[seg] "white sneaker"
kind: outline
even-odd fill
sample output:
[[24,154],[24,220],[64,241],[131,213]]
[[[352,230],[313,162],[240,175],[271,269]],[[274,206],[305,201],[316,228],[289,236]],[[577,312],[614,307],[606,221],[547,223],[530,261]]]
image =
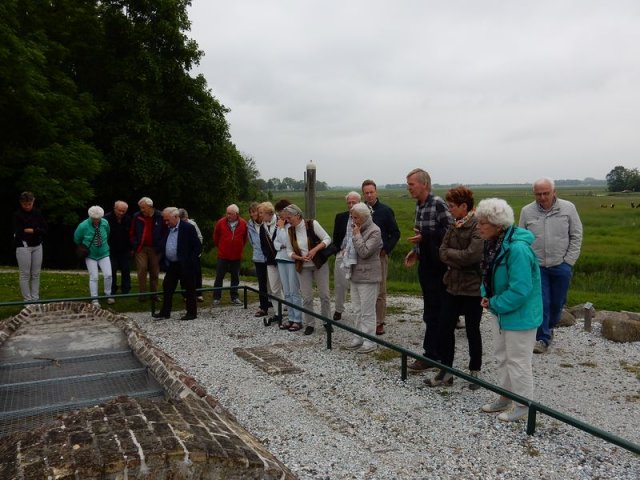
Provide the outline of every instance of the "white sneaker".
[[93,300],[92,303],[92,305],[96,308],[100,309],[101,307],[101,306],[98,300]]
[[498,415],[498,419],[505,422],[510,422],[520,420],[528,416],[528,410],[529,410],[527,406],[520,405],[516,405],[513,409],[502,413]]
[[350,350],[355,350],[361,347],[363,343],[363,340],[361,339],[354,339],[346,348]]
[[107,300],[107,304],[112,305],[116,303],[116,300],[113,298],[108,298]]
[[213,302],[213,306],[217,306],[220,305],[220,299],[214,299]]
[[234,305],[238,305],[236,306],[244,305],[243,300],[242,302],[239,298],[235,298],[230,302]]
[[356,353],[363,354],[371,353],[377,349],[377,345],[376,344],[366,345],[363,344],[361,347],[356,350]]
[[512,401],[507,398],[501,397],[496,400],[490,403],[488,403],[482,406],[481,409],[483,412],[490,413],[498,412],[506,410],[511,406]]

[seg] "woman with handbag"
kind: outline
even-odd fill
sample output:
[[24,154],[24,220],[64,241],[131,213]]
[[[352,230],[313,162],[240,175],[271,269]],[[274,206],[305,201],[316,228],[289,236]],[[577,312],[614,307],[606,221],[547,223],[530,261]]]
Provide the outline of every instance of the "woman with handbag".
[[[111,295],[112,277],[112,273],[109,255],[110,252],[107,240],[109,235],[110,229],[108,221],[104,219],[104,210],[98,206],[91,206],[88,211],[89,218],[80,223],[76,229],[74,235],[74,241],[78,247],[77,250],[80,257],[84,255],[85,264],[89,273],[89,281],[90,295],[95,299],[91,302],[95,307],[100,308],[100,304],[96,297],[98,296],[98,289],[99,275],[98,268],[102,271],[104,279],[104,291],[105,295]],[[109,297],[108,304],[113,303],[113,299]]]
[[[287,253],[294,262],[300,285],[304,308],[313,311],[313,283],[314,279],[319,292],[321,307],[321,315],[328,318],[330,310],[329,269],[326,262],[327,258],[318,253],[331,244],[331,238],[316,220],[304,220],[302,210],[295,204],[291,204],[283,209],[291,226],[288,230],[287,247]],[[314,333],[315,317],[305,312],[304,319],[306,327],[303,334],[308,335]],[[301,324],[295,323],[288,329],[295,332],[301,328]]]

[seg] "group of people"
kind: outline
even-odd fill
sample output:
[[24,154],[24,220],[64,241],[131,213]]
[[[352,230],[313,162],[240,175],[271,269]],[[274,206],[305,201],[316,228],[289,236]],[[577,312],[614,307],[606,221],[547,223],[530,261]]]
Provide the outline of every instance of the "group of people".
[[[482,341],[480,330],[483,308],[494,313],[499,386],[530,399],[533,394],[532,353],[546,353],[565,303],[573,266],[581,253],[582,225],[574,204],[558,198],[553,180],[544,177],[533,183],[534,201],[523,208],[516,226],[513,209],[503,199],[491,198],[475,203],[472,190],[462,185],[448,190],[444,199],[432,194],[430,174],[421,169],[414,169],[406,176],[409,195],[416,200],[414,234],[407,239],[413,246],[404,259],[405,267],[416,267],[423,298],[424,356],[451,368],[455,351],[455,330],[459,317],[464,316],[469,350],[469,374],[478,378],[482,365]],[[316,219],[305,219],[301,208],[288,201],[254,203],[249,207],[250,221],[244,221],[236,204],[228,205],[225,216],[216,222],[212,238],[217,251],[215,287],[222,287],[225,274],[231,274],[231,304],[242,305],[238,292],[241,259],[246,242],[251,244],[260,294],[256,317],[267,316],[274,307],[267,293],[288,301],[287,320],[279,318],[280,329],[311,335],[314,331],[314,282],[319,294],[321,315],[328,318],[331,311],[328,259],[334,253],[334,321],[342,320],[347,291],[350,287],[354,328],[371,336],[384,334],[388,260],[401,235],[392,209],[379,201],[375,181],[364,180],[361,193],[353,191],[345,195],[347,210],[336,215],[332,238]],[[151,291],[157,291],[161,262],[165,268],[162,309],[153,316],[158,319],[170,318],[173,294],[180,281],[185,291],[186,309],[183,321],[197,318],[197,301],[203,300],[196,290],[203,285],[199,257],[202,251],[202,234],[185,210],[171,207],[156,211],[150,198],[144,196],[138,203],[139,211],[129,217],[127,203],[118,200],[107,216],[99,205],[90,207],[87,219],[76,228],[74,240],[82,249],[89,275],[91,297],[98,297],[98,269],[103,271],[105,294],[111,304],[118,289],[115,272],[121,270],[121,293],[130,293],[130,263],[133,255],[141,293],[147,292],[147,274]],[[14,217],[16,252],[20,274],[20,288],[25,301],[39,300],[38,280],[42,259],[42,238],[48,227],[39,211],[33,208],[34,195],[25,191],[20,197],[20,208]],[[501,397],[481,407],[484,412],[501,412],[500,420],[513,421],[525,417],[528,408]],[[374,351],[377,343],[355,334],[348,348],[364,354]],[[451,385],[454,377],[442,369],[424,382],[430,386]],[[428,370],[431,364],[417,359],[408,367],[415,372]],[[213,290],[213,305],[221,303],[221,290]]]
[[[557,198],[554,182],[546,177],[533,183],[535,201],[522,208],[518,226],[515,225],[513,209],[503,199],[491,198],[480,201],[476,208],[471,189],[461,186],[448,190],[444,200],[432,194],[430,174],[421,169],[414,169],[407,176],[407,189],[416,202],[415,234],[408,239],[414,246],[405,258],[405,266],[418,265],[418,275],[424,299],[423,319],[426,326],[423,345],[424,356],[450,367],[453,363],[455,344],[454,330],[460,314],[464,316],[469,347],[469,368],[471,376],[478,377],[482,360],[482,342],[479,329],[483,309],[489,310],[497,320],[493,322],[498,385],[525,398],[533,398],[532,354],[547,351],[565,303],[573,267],[579,256],[582,240],[582,225],[574,204]],[[513,405],[509,398],[501,396],[481,407],[483,412],[501,412],[498,418],[504,421],[514,421],[526,417],[528,410],[524,404]],[[425,382],[428,386],[450,385],[454,378],[443,369]],[[416,360],[408,367],[416,372],[431,368],[427,362]]]

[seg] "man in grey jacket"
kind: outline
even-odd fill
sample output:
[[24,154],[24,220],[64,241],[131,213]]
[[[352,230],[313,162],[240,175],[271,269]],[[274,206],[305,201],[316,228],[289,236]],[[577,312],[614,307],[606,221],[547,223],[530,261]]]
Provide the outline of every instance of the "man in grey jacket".
[[532,231],[536,237],[532,246],[540,264],[543,305],[543,323],[538,329],[534,353],[545,353],[551,341],[552,331],[559,321],[561,313],[565,303],[574,265],[578,259],[582,243],[583,231],[581,220],[573,203],[557,198],[554,181],[548,178],[540,178],[533,183],[533,191],[536,200],[522,208],[518,225]]

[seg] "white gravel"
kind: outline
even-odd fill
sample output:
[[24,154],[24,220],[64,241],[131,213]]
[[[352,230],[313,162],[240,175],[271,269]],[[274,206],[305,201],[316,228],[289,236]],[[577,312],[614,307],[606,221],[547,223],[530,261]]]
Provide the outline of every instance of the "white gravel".
[[[374,354],[360,355],[344,348],[351,339],[348,333],[336,328],[332,350],[326,350],[324,329],[317,323],[316,332],[310,336],[282,331],[275,326],[266,327],[253,314],[258,305],[252,303],[247,310],[237,307],[201,307],[198,320],[187,322],[176,320],[184,312],[174,312],[172,320],[153,322],[148,314],[130,314],[147,334],[193,376],[301,479],[524,479],[640,479],[640,457],[539,413],[536,434],[528,437],[524,422],[506,424],[478,409],[495,395],[487,390],[470,391],[466,382],[456,378],[451,388],[428,388],[422,380],[433,373],[411,374],[405,383],[400,378],[400,358],[384,359],[380,349]],[[533,356],[537,401],[633,442],[640,443],[640,381],[633,372],[623,369],[623,362],[640,366],[640,343],[618,344],[601,338],[598,323],[589,334],[578,325],[557,330],[554,345],[547,354]],[[420,353],[423,334],[421,298],[402,296],[390,297],[385,339]],[[266,346],[302,369],[303,373],[270,376],[234,354],[232,348]],[[491,316],[483,319],[484,360],[483,375],[492,382],[495,373],[490,325]],[[464,330],[458,330],[455,367],[465,371],[468,355]]]

